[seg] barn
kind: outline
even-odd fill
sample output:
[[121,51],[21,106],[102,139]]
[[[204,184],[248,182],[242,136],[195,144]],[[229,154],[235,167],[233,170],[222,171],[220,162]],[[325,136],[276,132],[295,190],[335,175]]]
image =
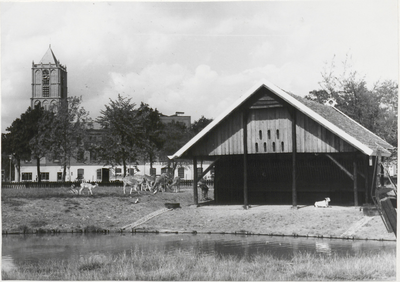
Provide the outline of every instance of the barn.
[[[370,190],[373,184],[373,164],[375,160],[390,156],[391,145],[347,116],[330,104],[323,105],[286,92],[268,81],[262,81],[251,89],[173,155],[169,159],[192,159],[194,168],[194,203],[198,204],[197,182],[209,169],[214,168],[214,195],[216,204],[243,204],[246,208],[252,204],[290,204],[294,207],[312,204],[329,196],[332,204],[351,205],[356,206],[371,202]],[[196,168],[199,162],[203,160],[213,161],[208,169],[198,176]]]

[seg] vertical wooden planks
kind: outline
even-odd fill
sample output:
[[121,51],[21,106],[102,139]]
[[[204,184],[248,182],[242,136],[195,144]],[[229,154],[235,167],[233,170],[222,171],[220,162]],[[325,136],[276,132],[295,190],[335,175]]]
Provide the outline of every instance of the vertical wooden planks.
[[198,198],[197,181],[198,176],[197,173],[197,158],[195,157],[193,157],[193,187],[194,203],[197,207],[198,203]]

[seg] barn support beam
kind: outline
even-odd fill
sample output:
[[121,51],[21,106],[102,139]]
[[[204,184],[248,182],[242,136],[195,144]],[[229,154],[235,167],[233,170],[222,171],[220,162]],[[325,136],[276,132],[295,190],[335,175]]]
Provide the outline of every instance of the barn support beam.
[[193,157],[193,187],[194,203],[197,207],[198,205],[198,196],[197,181],[198,177],[197,176],[197,158],[195,157]]
[[296,113],[296,109],[293,108],[292,115],[292,208],[297,209],[297,197],[296,176],[296,172],[297,164],[296,166],[297,146],[297,139],[296,126],[297,122]]
[[244,172],[243,179],[244,183],[243,183],[244,203],[244,208],[247,209],[249,208],[248,203],[248,196],[247,177],[248,177],[247,172],[247,123],[248,113],[245,109],[243,112],[243,117],[242,121],[243,125],[243,164],[244,162],[243,169],[243,174]]
[[216,163],[219,159],[218,157],[216,160],[214,160],[200,176],[197,176],[197,182],[201,180],[215,165]]
[[330,155],[329,154],[325,154],[328,158],[332,160],[333,164],[334,163],[343,171],[354,181],[354,176],[342,165],[335,159]]
[[353,180],[354,198],[354,206],[357,207],[358,205],[358,200],[357,183],[357,157],[355,153],[353,160]]
[[368,180],[369,176],[369,157],[370,156],[366,155],[364,160],[365,170],[365,204],[368,204],[369,202],[369,188],[368,190],[369,184]]

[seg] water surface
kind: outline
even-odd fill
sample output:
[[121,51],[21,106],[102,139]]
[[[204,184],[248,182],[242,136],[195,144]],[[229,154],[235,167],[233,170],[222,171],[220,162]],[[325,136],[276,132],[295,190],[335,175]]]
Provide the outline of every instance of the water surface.
[[66,259],[76,256],[87,255],[93,253],[106,253],[117,254],[125,251],[136,250],[143,252],[149,252],[156,251],[164,253],[172,252],[178,249],[184,252],[197,251],[201,253],[221,255],[231,255],[247,259],[256,254],[270,254],[277,258],[290,259],[296,252],[308,252],[326,255],[336,254],[340,256],[348,255],[352,256],[364,253],[394,252],[396,248],[396,242],[390,241],[377,241],[353,240],[301,238],[248,235],[183,234],[77,234],[66,234],[44,235],[2,235],[2,253],[3,261],[30,261]]

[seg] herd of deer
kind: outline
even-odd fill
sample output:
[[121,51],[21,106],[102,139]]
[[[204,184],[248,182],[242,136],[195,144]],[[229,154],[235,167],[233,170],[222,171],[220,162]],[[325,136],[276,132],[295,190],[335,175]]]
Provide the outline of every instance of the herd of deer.
[[[126,194],[126,187],[131,186],[130,193],[131,195],[134,190],[139,194],[140,191],[149,191],[155,194],[161,191],[166,191],[166,189],[171,189],[175,186],[174,192],[176,193],[180,192],[180,177],[178,176],[172,179],[171,175],[164,173],[157,177],[146,175],[129,175],[122,178],[123,186],[123,193]],[[92,196],[93,194],[92,189],[96,188],[99,184],[93,184],[85,182],[81,182],[79,190],[75,189],[75,185],[71,185],[71,191],[76,194],[81,195],[85,187]]]

